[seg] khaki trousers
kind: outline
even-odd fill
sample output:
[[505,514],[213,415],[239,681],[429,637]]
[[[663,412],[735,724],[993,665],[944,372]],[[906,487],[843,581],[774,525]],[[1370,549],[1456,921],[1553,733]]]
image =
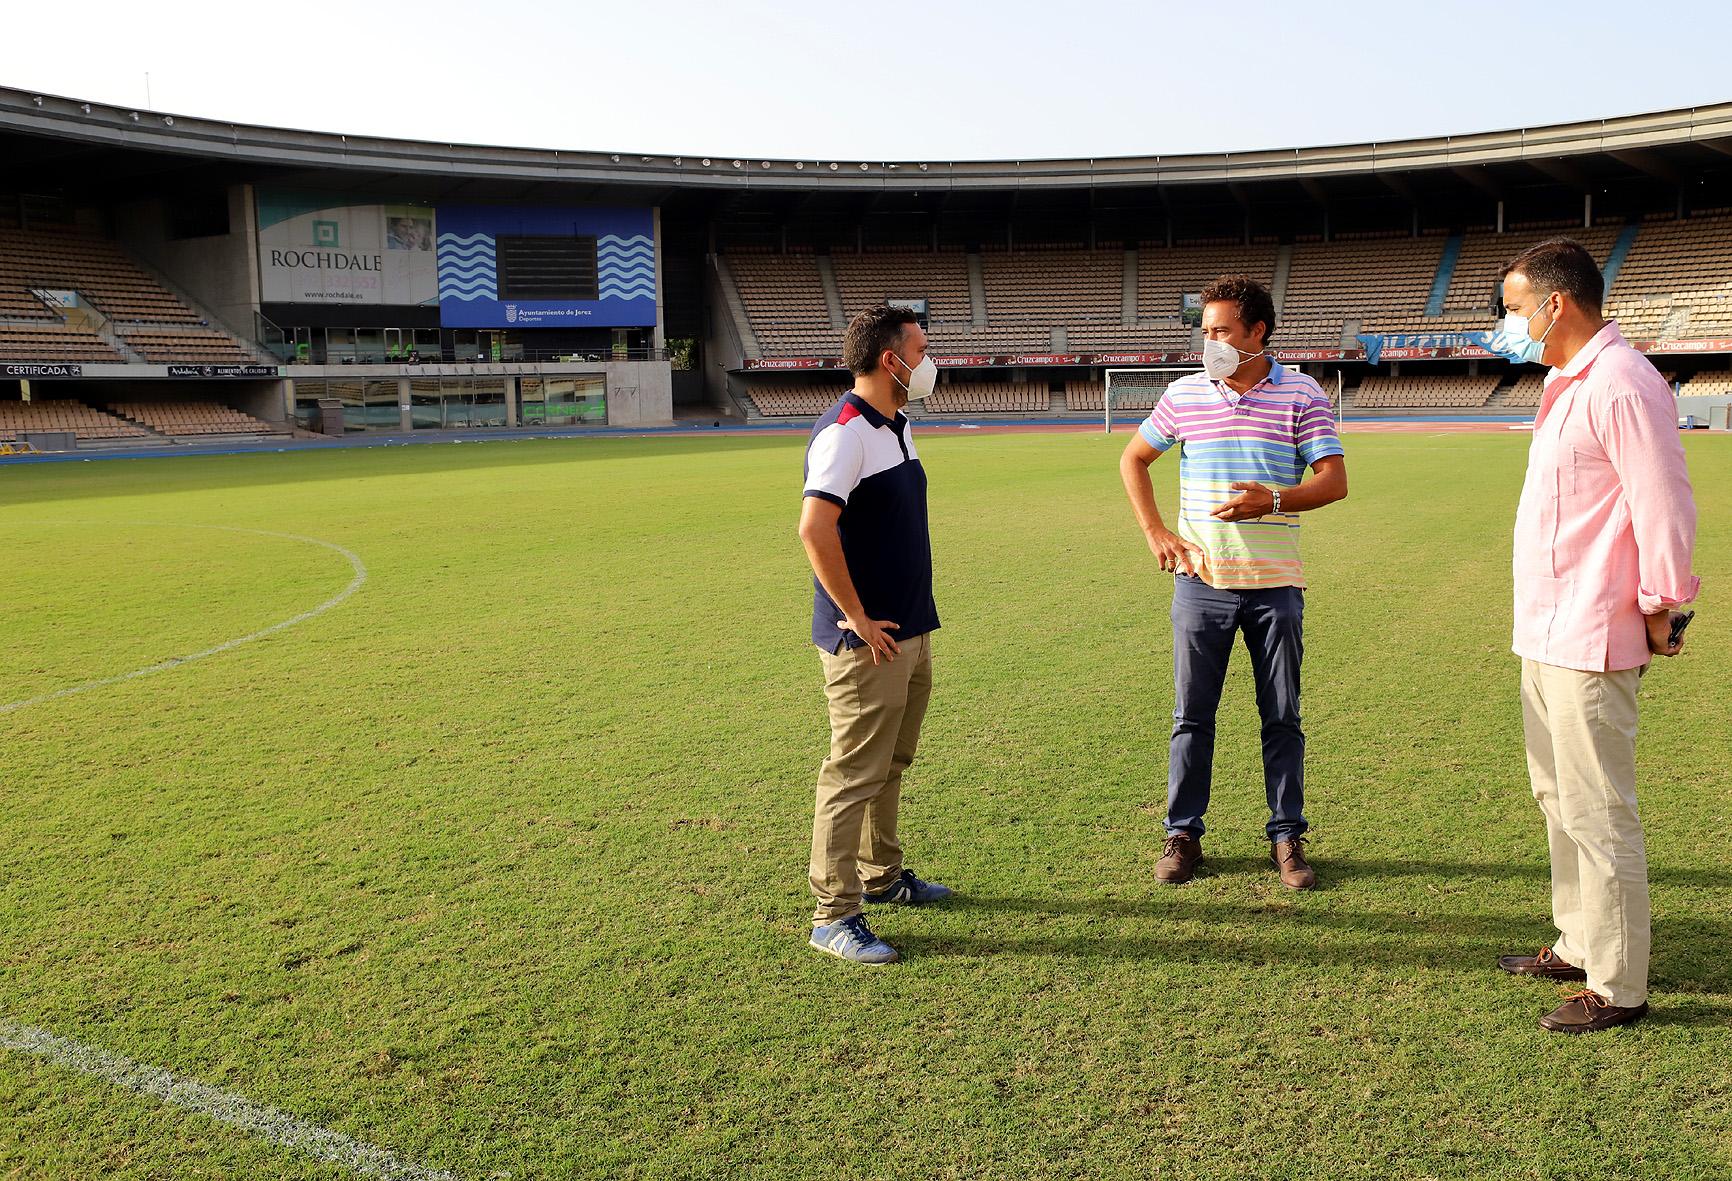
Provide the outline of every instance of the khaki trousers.
[[1633,1007],[1646,1001],[1651,932],[1644,836],[1637,810],[1635,771],[1638,684],[1645,668],[1589,674],[1523,659],[1522,694],[1527,757],[1534,794],[1544,812],[1550,849],[1557,956],[1587,971],[1587,985],[1618,1007]]
[[902,855],[896,832],[902,774],[913,761],[932,686],[930,635],[901,642],[901,653],[892,661],[873,662],[870,648],[845,649],[834,655],[821,650],[831,730],[831,747],[818,775],[809,877],[817,903],[813,920],[819,926],[862,912],[862,891],[877,892],[889,887],[902,873]]

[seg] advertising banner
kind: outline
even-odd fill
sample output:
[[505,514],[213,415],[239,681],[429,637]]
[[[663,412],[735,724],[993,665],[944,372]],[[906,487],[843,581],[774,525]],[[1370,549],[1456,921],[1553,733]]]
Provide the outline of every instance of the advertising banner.
[[260,301],[267,303],[410,306],[432,304],[437,297],[437,269],[434,252],[435,216],[429,205],[365,203],[336,194],[313,194],[261,189],[258,198]]
[[521,328],[650,327],[656,323],[656,274],[653,212],[648,208],[558,207],[441,205],[437,212],[438,295],[443,326],[473,328]]

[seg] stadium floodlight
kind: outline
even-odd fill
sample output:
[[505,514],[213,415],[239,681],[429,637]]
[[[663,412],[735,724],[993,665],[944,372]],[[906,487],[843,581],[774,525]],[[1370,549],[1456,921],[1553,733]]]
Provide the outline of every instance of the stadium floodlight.
[[1111,433],[1115,406],[1122,411],[1151,410],[1169,385],[1181,377],[1200,373],[1200,367],[1195,365],[1153,365],[1147,366],[1109,368],[1105,370],[1105,385],[1103,397],[1104,430]]

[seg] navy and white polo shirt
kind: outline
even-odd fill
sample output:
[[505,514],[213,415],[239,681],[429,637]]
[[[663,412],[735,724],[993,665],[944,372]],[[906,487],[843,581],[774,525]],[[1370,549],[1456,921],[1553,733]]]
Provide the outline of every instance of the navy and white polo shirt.
[[[932,565],[926,501],[927,479],[916,452],[908,419],[899,412],[889,420],[851,390],[822,416],[814,426],[806,453],[804,496],[823,498],[841,507],[838,528],[848,570],[867,616],[900,624],[891,634],[900,643],[940,627],[932,592]],[[842,627],[843,615],[814,576],[813,643],[831,653],[861,646],[863,641]]]

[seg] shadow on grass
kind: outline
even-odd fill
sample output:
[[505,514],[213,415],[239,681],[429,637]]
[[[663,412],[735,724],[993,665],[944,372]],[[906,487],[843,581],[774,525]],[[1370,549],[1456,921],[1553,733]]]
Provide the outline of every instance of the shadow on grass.
[[[1248,964],[1323,964],[1390,971],[1404,967],[1494,971],[1497,955],[1535,950],[1552,935],[1546,913],[1452,913],[1443,908],[1408,911],[1371,911],[1304,907],[1297,893],[1234,901],[1197,897],[1178,886],[1138,898],[1093,898],[959,897],[946,905],[968,913],[1145,920],[1152,926],[1147,935],[986,933],[965,935],[897,934],[895,944],[913,955],[969,957],[1015,955]],[[1651,978],[1655,989],[1732,997],[1732,922],[1716,916],[1663,916],[1654,922]],[[1709,1005],[1701,1023],[1721,1021],[1722,1008]]]

